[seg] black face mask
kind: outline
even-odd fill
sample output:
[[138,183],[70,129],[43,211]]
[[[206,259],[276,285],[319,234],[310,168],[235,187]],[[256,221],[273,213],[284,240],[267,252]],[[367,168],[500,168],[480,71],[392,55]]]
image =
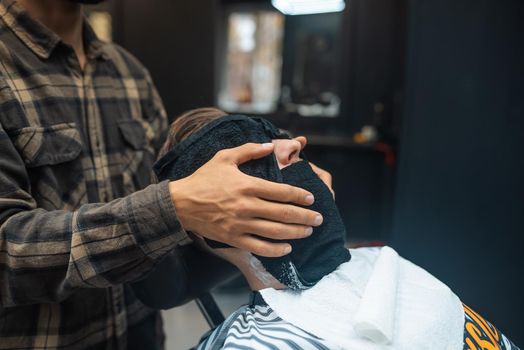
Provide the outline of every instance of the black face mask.
[[[307,161],[301,161],[287,167],[280,171],[275,156],[271,155],[261,159],[249,161],[239,167],[244,173],[271,181],[301,187],[311,192],[315,197],[315,203],[308,208],[322,213],[324,220],[323,224],[313,230],[313,234],[308,238],[286,241],[293,246],[292,254],[279,258],[269,258],[257,256],[267,271],[284,284],[293,289],[304,289],[313,286],[324,276],[335,270],[341,264],[350,260],[349,251],[344,247],[345,229],[330,191],[312,170]],[[269,142],[273,139],[289,139],[289,137],[265,119],[240,116],[226,116],[213,121],[166,153],[153,167],[159,181],[167,179],[176,180],[190,175],[208,161],[220,150],[239,146],[247,142],[264,143]],[[227,244],[205,239],[211,248],[228,248]],[[301,152],[301,158],[305,160],[305,155]]]

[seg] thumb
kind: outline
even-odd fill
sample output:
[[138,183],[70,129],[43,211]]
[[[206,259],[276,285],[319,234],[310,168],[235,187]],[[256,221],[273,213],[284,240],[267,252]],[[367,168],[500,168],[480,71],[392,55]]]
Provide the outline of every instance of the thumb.
[[227,156],[231,161],[237,165],[239,165],[251,160],[261,158],[268,155],[272,153],[274,149],[273,143],[255,144],[257,143],[248,143],[241,146],[234,148],[229,149],[225,151]]

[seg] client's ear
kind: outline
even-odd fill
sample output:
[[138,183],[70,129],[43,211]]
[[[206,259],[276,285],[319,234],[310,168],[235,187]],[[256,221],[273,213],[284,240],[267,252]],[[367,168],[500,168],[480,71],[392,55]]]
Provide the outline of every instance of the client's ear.
[[[204,240],[203,236],[197,233],[190,232],[195,236],[195,237],[201,240]],[[205,241],[204,242],[205,244]]]
[[200,234],[193,232],[188,232],[188,235],[193,242],[193,244],[201,249],[206,251],[213,252],[213,249],[209,247],[206,243],[204,239]]
[[224,248],[211,248],[200,234],[192,232],[189,232],[188,235],[192,240],[194,245],[201,250],[209,252],[229,262],[238,267],[244,262],[245,258],[246,252],[234,247]]
[[227,249],[231,251],[231,248],[218,249],[214,249],[209,246],[201,235],[197,233],[193,232],[188,232],[188,234],[191,239],[196,247],[204,251],[206,251],[228,261],[230,261],[229,257],[228,259],[228,254],[224,254],[223,251]]

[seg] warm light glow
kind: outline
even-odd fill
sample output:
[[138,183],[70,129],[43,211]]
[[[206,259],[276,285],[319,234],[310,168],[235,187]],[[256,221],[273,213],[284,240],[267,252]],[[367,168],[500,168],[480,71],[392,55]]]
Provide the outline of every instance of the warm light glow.
[[272,0],[273,6],[283,13],[287,15],[300,15],[313,14],[333,12],[339,12],[344,10],[345,6],[345,0]]

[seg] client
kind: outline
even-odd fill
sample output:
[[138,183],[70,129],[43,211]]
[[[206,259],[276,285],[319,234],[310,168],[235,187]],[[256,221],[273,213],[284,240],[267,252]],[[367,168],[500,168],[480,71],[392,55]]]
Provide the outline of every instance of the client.
[[292,139],[265,119],[240,116],[228,116],[222,111],[208,108],[194,110],[181,116],[172,124],[169,135],[154,169],[159,180],[169,179],[176,180],[189,176],[222,149],[235,147],[248,142],[264,143],[273,142],[275,152],[270,156],[247,162],[239,168],[249,175],[304,188],[314,194],[315,202],[312,209],[322,213],[324,220],[322,225],[314,229],[306,239],[288,241],[293,250],[289,255],[279,258],[266,258],[217,242],[202,239],[196,231],[191,234],[194,242],[236,265],[245,277],[253,291],[250,303],[236,311],[221,325],[205,336],[197,349],[445,349],[518,349],[493,326],[461,302],[449,288],[425,271],[400,257],[390,247],[376,248],[345,249],[344,243],[346,232],[330,190],[317,176],[301,151],[305,144],[305,139]]

